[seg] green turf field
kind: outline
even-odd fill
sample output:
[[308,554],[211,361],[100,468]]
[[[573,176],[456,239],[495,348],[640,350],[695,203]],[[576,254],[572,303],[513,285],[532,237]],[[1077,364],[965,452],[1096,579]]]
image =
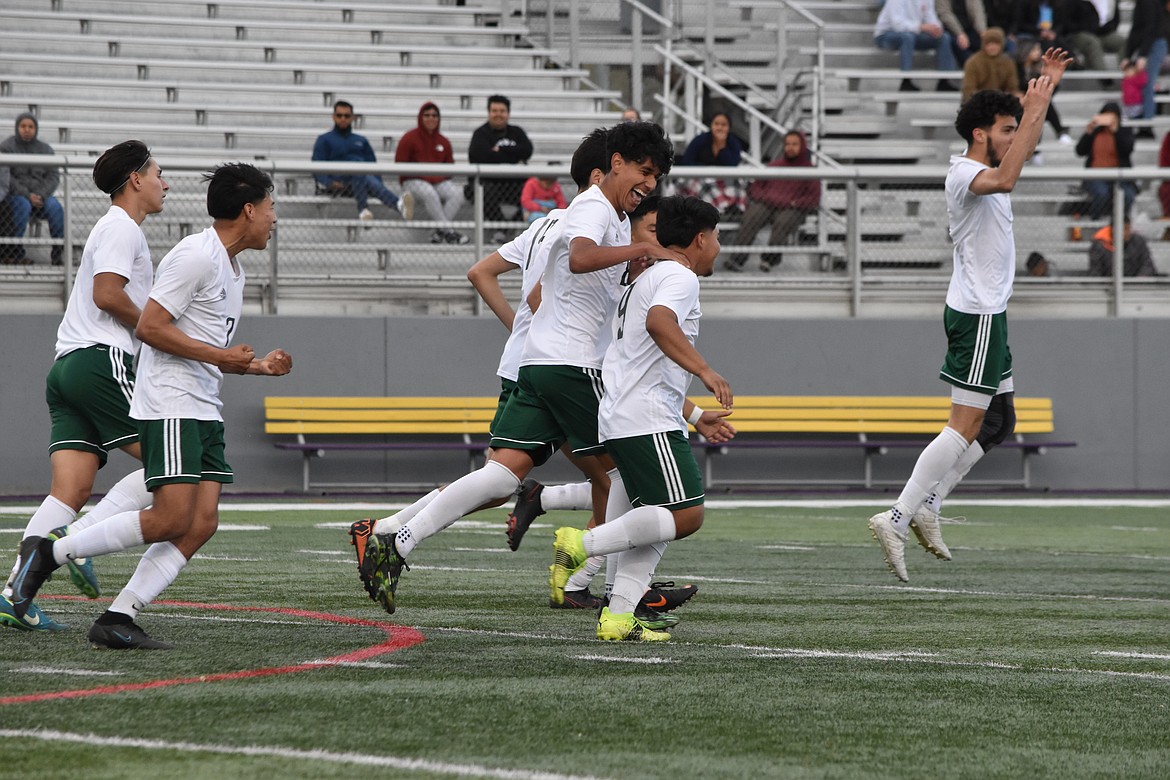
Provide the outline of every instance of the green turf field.
[[[386,616],[360,590],[344,526],[364,513],[322,504],[315,510],[223,511],[223,528],[162,598],[139,618],[149,633],[180,646],[174,652],[105,652],[89,649],[84,634],[104,606],[76,598],[63,574],[46,586],[41,606],[73,629],[55,636],[0,630],[0,777],[29,778],[495,777],[500,778],[1170,778],[1170,517],[1165,506],[951,505],[968,523],[942,527],[956,560],[939,562],[916,546],[908,549],[909,584],[898,583],[886,570],[864,521],[883,506],[790,505],[711,508],[700,534],[670,546],[658,575],[701,586],[668,644],[604,644],[593,639],[593,614],[548,609],[547,576],[553,525],[582,520],[580,513],[542,516],[516,554],[505,549],[501,509],[481,514],[422,544],[402,578],[397,615]],[[122,553],[96,562],[108,597],[127,579],[138,557]],[[12,551],[26,518],[0,507],[0,546]],[[72,691],[76,698],[45,698],[44,694]]]

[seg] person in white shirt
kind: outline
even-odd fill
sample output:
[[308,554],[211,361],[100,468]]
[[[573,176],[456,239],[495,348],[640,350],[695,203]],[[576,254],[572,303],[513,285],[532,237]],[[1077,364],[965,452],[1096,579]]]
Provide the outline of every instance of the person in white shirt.
[[[135,383],[134,361],[141,345],[133,332],[152,283],[153,267],[149,246],[140,226],[148,215],[161,212],[168,187],[159,165],[143,142],[131,139],[106,150],[94,164],[93,179],[97,187],[110,196],[110,208],[91,230],[58,334],[53,365],[45,382],[51,422],[50,447],[51,490],[28,522],[23,537],[41,537],[66,526],[71,534],[120,512],[148,507],[151,499],[140,468],[120,480],[94,508],[79,520],[77,515],[90,497],[98,471],[106,464],[109,451],[118,449],[141,461],[138,429],[130,414],[130,399]],[[12,606],[11,576],[0,600],[0,625],[29,630],[55,631],[66,628],[31,603],[20,618]],[[101,593],[91,560],[68,561],[71,581],[86,595],[96,599]]]
[[[733,406],[732,389],[695,348],[700,318],[698,277],[710,276],[720,249],[717,208],[695,197],[665,197],[658,203],[657,234],[659,242],[683,256],[659,259],[636,279],[620,300],[603,366],[603,377],[607,390],[598,412],[599,435],[622,477],[611,490],[606,522],[588,531],[567,527],[556,530],[553,564],[550,568],[550,599],[558,602],[570,577],[591,556],[608,555],[616,570],[609,605],[602,609],[595,634],[602,640],[663,641],[671,635],[654,630],[634,614],[668,542],[691,535],[702,525],[704,496],[701,474],[687,438],[687,422],[692,422],[713,441],[726,441],[734,435],[734,428],[724,420]],[[685,398],[692,374],[698,377],[723,408],[705,412]]]
[[673,149],[661,127],[648,122],[622,123],[609,130],[607,141],[610,168],[601,182],[574,199],[564,215],[564,229],[551,246],[542,282],[540,304],[533,316],[518,374],[518,388],[493,428],[491,456],[483,468],[451,483],[427,506],[394,534],[373,534],[367,544],[361,577],[376,599],[391,615],[395,609],[395,592],[405,561],[418,544],[482,505],[513,495],[525,477],[567,442],[591,482],[595,516],[602,516],[609,491],[608,472],[616,473],[597,435],[597,405],[602,394],[601,361],[608,343],[607,327],[622,288],[620,284],[626,263],[666,251],[647,242],[631,244],[628,214],[650,195],[673,163]]
[[107,554],[149,544],[132,578],[88,632],[91,645],[113,649],[170,649],[174,646],[151,638],[133,619],[176,578],[187,562],[216,532],[221,485],[234,482],[234,475],[224,456],[224,429],[220,391],[224,373],[280,376],[291,371],[291,356],[279,348],[258,359],[249,344],[232,344],[240,321],[245,275],[237,255],[247,249],[265,249],[276,221],[271,177],[253,166],[241,163],[220,166],[208,176],[208,213],[214,220],[210,228],[185,238],[163,258],[135,331],[143,346],[130,414],[138,423],[147,486],[154,496],[152,508],[121,513],[71,536],[30,536],[21,543],[19,569],[13,584],[13,603],[19,615],[51,572],[69,560]]
[[[898,51],[900,55],[899,68],[906,73],[913,69],[913,55],[916,50],[935,50],[938,71],[950,72],[958,68],[953,48],[954,38],[944,28],[936,12],[934,0],[886,0],[875,24],[874,43],[878,48]],[[900,91],[918,91],[918,87],[907,77],[901,81]],[[938,81],[938,91],[955,91],[956,87],[944,78]]]
[[1052,95],[1072,57],[1059,48],[1047,50],[1041,75],[1030,82],[1022,103],[1010,94],[992,90],[977,92],[960,109],[954,126],[968,144],[965,154],[952,157],[945,187],[951,237],[954,243],[953,272],[943,312],[949,347],[939,378],[952,385],[950,417],[942,432],[923,450],[894,507],[869,519],[869,528],[880,545],[891,572],[901,581],[908,581],[903,547],[911,527],[921,545],[940,559],[951,560],[951,555],[941,536],[938,513],[944,499],[988,449],[1003,441],[1014,429],[1012,358],[1007,341],[1007,303],[1011,294],[1016,266],[1010,194],[1039,139]]

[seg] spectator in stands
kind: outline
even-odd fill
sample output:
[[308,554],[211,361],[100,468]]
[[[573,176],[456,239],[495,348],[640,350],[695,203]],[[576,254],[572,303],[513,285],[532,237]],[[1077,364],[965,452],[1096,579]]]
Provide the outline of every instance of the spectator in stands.
[[[1125,38],[1117,31],[1120,21],[1118,0],[1066,0],[1064,9],[1065,17],[1064,33],[1067,41],[1082,56],[1085,69],[1101,71],[1106,70],[1104,56],[1106,52],[1117,54],[1125,47]],[[1103,78],[1103,86],[1109,86],[1112,80]]]
[[[1017,54],[1017,66],[1018,82],[1020,89],[1025,89],[1030,81],[1041,74],[1043,49],[1042,44],[1036,40],[1026,39],[1021,41]],[[1059,114],[1054,104],[1050,102],[1045,121],[1051,126],[1058,137],[1060,143],[1064,145],[1071,145],[1075,142],[1068,133],[1067,127],[1063,125]]]
[[641,116],[639,110],[633,107],[627,107],[622,114],[622,122],[632,122],[641,121]]
[[[359,220],[371,220],[375,217],[368,207],[368,200],[371,196],[400,213],[407,221],[413,217],[413,197],[408,191],[400,197],[387,189],[379,175],[346,175],[320,174],[315,176],[319,189],[333,196],[355,197]],[[345,101],[339,101],[334,104],[333,113],[334,126],[332,130],[319,136],[316,140],[312,156],[312,161],[351,162],[376,162],[375,154],[366,137],[352,131],[354,112],[353,105]]]
[[1014,55],[1017,47],[1017,41],[1022,5],[1020,0],[984,0],[984,4],[986,23],[988,27],[997,27],[1005,31],[1005,51]]
[[[1130,220],[1126,218],[1124,225],[1123,275],[1127,277],[1147,277],[1160,275],[1153,262],[1149,245],[1141,234],[1133,232]],[[1113,228],[1110,223],[1097,231],[1089,248],[1088,275],[1092,276],[1113,277],[1115,245],[1113,239]]]
[[983,33],[981,50],[967,61],[964,67],[962,98],[964,102],[979,90],[991,89],[1016,94],[1020,92],[1016,64],[1004,51],[1004,32],[998,28],[989,28]]
[[1025,267],[1028,275],[1034,277],[1047,277],[1051,275],[1052,267],[1052,263],[1039,252],[1033,251],[1028,256],[1025,263]]
[[971,57],[980,51],[982,34],[988,28],[983,0],[935,0],[935,7],[937,15],[944,28],[951,34],[954,42],[954,50],[959,65],[963,65]]
[[[61,178],[57,167],[38,167],[12,164],[9,168],[9,182],[4,201],[11,214],[13,236],[24,236],[30,218],[45,218],[49,224],[50,236],[55,239],[64,239],[64,210],[53,196]],[[52,147],[38,138],[39,123],[32,113],[22,113],[16,118],[14,135],[0,143],[0,153],[54,155]],[[23,264],[27,261],[24,248],[18,245],[12,251],[12,263]],[[51,250],[51,260],[54,265],[62,264],[63,246],[54,245]]]
[[[749,202],[735,243],[746,246],[753,243],[759,231],[769,221],[772,225],[769,246],[785,245],[809,214],[815,212],[820,205],[821,189],[820,181],[813,179],[768,179],[753,181],[748,190]],[[795,130],[785,134],[783,153],[767,167],[813,167],[812,157],[804,134]],[[766,272],[782,261],[782,255],[778,253],[763,253],[759,270]],[[732,271],[742,271],[747,255],[729,255],[723,266]]]
[[[932,3],[922,2],[918,0],[887,0],[878,17],[875,28],[874,38],[877,48],[900,51],[900,70],[907,72],[913,70],[913,53],[917,50],[935,50],[937,66],[940,71],[954,71],[957,67],[955,60],[951,35],[943,28]],[[900,91],[920,91],[910,78],[903,78],[900,87]],[[938,82],[938,91],[954,91],[956,87],[943,79]]]
[[[1158,195],[1161,207],[1162,218],[1170,218],[1170,177],[1161,183],[1158,190]],[[1170,132],[1167,132],[1162,141],[1158,158],[1158,166],[1164,168],[1170,168]],[[1165,235],[1162,240],[1168,240]],[[1166,231],[1170,235],[1170,228]]]
[[[0,166],[0,236],[7,237],[15,236],[11,210],[6,198],[10,183],[10,169],[6,166]],[[15,244],[0,244],[0,264],[13,264],[19,261],[24,251]]]
[[[479,164],[522,164],[527,162],[533,154],[533,145],[522,128],[510,123],[510,100],[502,95],[492,95],[487,98],[488,121],[475,130],[471,138],[468,153],[469,162]],[[490,221],[501,221],[506,219],[501,206],[513,206],[519,211],[519,198],[524,182],[520,179],[500,179],[484,178],[484,219]],[[507,234],[497,230],[491,241],[497,244],[503,243],[507,238]]]
[[1144,111],[1144,90],[1149,78],[1144,62],[1140,60],[1135,61],[1125,60],[1122,64],[1122,74],[1121,87],[1123,116],[1128,119],[1136,119],[1141,117]]
[[531,223],[544,216],[554,209],[565,209],[568,205],[561,187],[554,176],[535,176],[529,178],[525,183],[521,193],[520,203],[524,211],[525,219]]
[[[740,164],[743,146],[740,140],[733,134],[730,116],[719,111],[708,120],[709,131],[696,135],[688,145],[682,156],[677,162],[677,166],[722,166],[735,167]],[[747,205],[747,194],[741,179],[704,178],[700,179],[684,179],[676,184],[679,195],[698,197],[714,205],[721,213],[723,219],[737,221],[741,218]]]
[[[431,235],[431,243],[467,244],[470,239],[452,228],[452,223],[465,202],[462,186],[456,184],[449,176],[433,175],[402,175],[399,180],[406,192],[425,207],[431,219],[440,224]],[[423,104],[419,111],[416,128],[405,133],[396,146],[395,161],[406,163],[454,163],[453,149],[449,140],[440,133],[440,109],[435,103],[428,101]]]
[[[1086,168],[1125,168],[1132,167],[1131,157],[1134,146],[1134,135],[1132,129],[1121,126],[1121,110],[1118,103],[1111,101],[1104,104],[1100,112],[1091,119],[1076,147],[1076,154],[1086,158]],[[1083,185],[1088,196],[1086,216],[1092,220],[1100,219],[1112,209],[1114,185],[1112,181],[1096,180],[1086,180]],[[1125,214],[1129,214],[1136,195],[1136,187],[1133,181],[1125,181],[1120,184],[1124,195]]]
[[[1125,58],[1131,60],[1143,59],[1149,77],[1143,92],[1143,119],[1152,119],[1156,114],[1155,91],[1157,80],[1168,51],[1170,39],[1170,3],[1165,0],[1135,0],[1132,23],[1125,47]],[[1152,130],[1143,127],[1140,137],[1153,137]]]

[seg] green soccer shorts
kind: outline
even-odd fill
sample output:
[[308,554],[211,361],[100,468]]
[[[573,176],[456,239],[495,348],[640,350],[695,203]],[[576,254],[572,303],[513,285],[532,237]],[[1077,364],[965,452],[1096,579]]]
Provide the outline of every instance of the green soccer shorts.
[[1012,357],[1007,341],[1007,321],[1006,312],[979,315],[962,313],[946,307],[944,313],[944,323],[948,340],[948,351],[939,376],[942,380],[957,387],[978,393],[992,396],[996,395],[1002,383],[1012,376]]
[[108,451],[136,443],[139,438],[138,425],[128,414],[134,385],[133,355],[106,345],[95,345],[70,352],[54,362],[46,378],[46,397],[51,419],[50,453],[60,450],[78,450],[93,453],[99,457],[99,467],[106,465]]
[[702,477],[691,447],[685,435],[679,431],[670,431],[605,441],[605,445],[620,473],[632,506],[658,506],[671,510],[676,510],[703,504],[705,499]]
[[599,401],[603,394],[600,370],[568,366],[535,365],[520,367],[516,392],[509,398],[503,412],[494,424],[490,446],[494,449],[518,449],[528,452],[537,466],[541,465],[567,441],[575,455],[597,455],[605,452],[605,446],[598,440],[597,425]]
[[139,421],[146,487],[152,491],[163,485],[169,484],[208,481],[230,484],[234,482],[234,473],[225,458],[224,422],[172,418],[168,419]]
[[517,389],[517,382],[501,377],[501,391],[499,396],[497,408],[489,427],[489,435],[493,435],[506,406],[508,401]]

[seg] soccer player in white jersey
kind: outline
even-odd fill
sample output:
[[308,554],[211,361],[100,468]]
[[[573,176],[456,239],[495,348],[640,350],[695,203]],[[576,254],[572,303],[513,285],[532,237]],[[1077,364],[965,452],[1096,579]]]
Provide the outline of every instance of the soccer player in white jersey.
[[[700,316],[698,278],[711,275],[720,247],[717,209],[699,198],[674,196],[658,203],[657,234],[660,243],[681,252],[682,257],[657,260],[625,291],[612,324],[612,340],[605,355],[603,373],[606,391],[599,408],[599,434],[621,475],[610,495],[606,523],[587,531],[566,527],[556,530],[553,564],[550,568],[550,599],[561,600],[567,579],[591,556],[607,555],[617,571],[609,605],[602,609],[596,631],[599,640],[662,641],[671,635],[653,630],[634,614],[668,542],[691,535],[702,525],[704,496],[701,473],[687,438],[687,421],[694,423],[714,441],[726,441],[736,433],[724,419],[732,409],[733,395],[729,383],[713,369],[695,348]],[[722,406],[721,410],[701,411],[685,397],[692,374],[698,377]],[[619,484],[626,494],[618,495]]]
[[418,544],[482,505],[514,494],[524,478],[567,441],[591,482],[595,515],[602,516],[608,492],[606,474],[614,469],[597,436],[597,405],[602,393],[600,366],[608,340],[608,325],[621,290],[620,282],[626,263],[666,252],[654,243],[631,244],[627,212],[634,211],[673,164],[673,148],[660,127],[649,122],[619,124],[608,132],[607,144],[610,168],[600,184],[577,196],[564,214],[564,231],[553,241],[542,282],[541,302],[532,320],[518,376],[518,388],[498,420],[491,441],[492,453],[484,467],[449,484],[433,501],[394,534],[373,534],[367,544],[362,579],[373,584],[374,596],[390,614],[395,610],[394,596],[405,560]]
[[234,482],[233,471],[224,458],[224,428],[220,395],[223,373],[285,375],[291,370],[291,356],[278,348],[259,360],[248,344],[232,345],[241,315],[245,274],[236,256],[245,249],[265,249],[276,220],[270,176],[248,164],[222,165],[209,174],[207,204],[212,226],[179,242],[161,261],[135,333],[144,344],[130,414],[138,423],[147,487],[153,494],[152,508],[121,513],[78,533],[62,537],[52,534],[28,537],[21,543],[19,569],[13,585],[13,603],[19,615],[52,571],[72,559],[106,554],[150,544],[129,582],[90,629],[89,640],[94,646],[115,649],[170,649],[173,645],[150,638],[133,619],[174,580],[196,551],[213,536],[218,524],[218,504],[222,485]]
[[1024,165],[1036,147],[1052,95],[1072,57],[1059,48],[1045,51],[1041,76],[1030,82],[1022,103],[1010,94],[992,90],[975,93],[959,110],[954,126],[968,144],[965,154],[952,156],[945,186],[950,232],[954,245],[954,268],[943,313],[949,347],[939,378],[952,385],[950,417],[942,432],[923,450],[894,507],[869,519],[869,528],[881,547],[888,567],[899,580],[908,581],[904,546],[911,527],[921,545],[940,559],[952,559],[940,533],[939,512],[943,500],[987,450],[1011,434],[1015,423],[1011,353],[1007,341],[1007,303],[1011,294],[1016,265],[1010,196]]
[[[483,300],[510,332],[499,362],[497,373],[501,381],[499,403],[489,431],[493,431],[507,401],[515,391],[520,361],[532,316],[529,297],[539,285],[553,240],[562,228],[565,209],[556,209],[532,223],[522,234],[479,261],[468,271],[468,278]],[[506,531],[510,549],[516,550],[533,519],[548,509],[583,509],[592,507],[591,483],[583,482],[547,488],[529,477],[521,485],[515,509],[509,516]],[[580,193],[601,181],[609,164],[606,155],[607,129],[600,127],[585,137],[573,156],[570,172]],[[349,533],[356,553],[360,576],[365,547],[371,533],[392,534],[431,502],[442,491],[440,486],[394,515],[374,521],[364,519],[351,524]],[[516,309],[512,308],[499,283],[499,276],[517,269],[521,271],[521,298]],[[600,600],[590,595],[587,588],[573,607],[597,609]],[[363,576],[363,586],[374,597],[373,583]]]
[[[111,205],[87,238],[78,272],[57,336],[55,360],[45,383],[52,425],[50,440],[51,490],[28,522],[23,537],[42,536],[67,526],[71,534],[120,512],[149,507],[150,497],[140,468],[120,480],[94,509],[78,520],[77,514],[89,499],[98,470],[106,464],[109,450],[118,449],[141,461],[137,424],[130,418],[130,401],[135,379],[133,363],[141,345],[133,333],[154,277],[150,248],[140,226],[148,215],[161,212],[168,186],[157,163],[144,143],[131,139],[106,150],[94,164],[93,179],[99,189],[110,195]],[[31,603],[19,617],[11,604],[11,577],[0,598],[0,624],[24,630],[56,631],[66,628]],[[69,561],[70,578],[89,598],[97,598],[101,592],[90,560]]]

